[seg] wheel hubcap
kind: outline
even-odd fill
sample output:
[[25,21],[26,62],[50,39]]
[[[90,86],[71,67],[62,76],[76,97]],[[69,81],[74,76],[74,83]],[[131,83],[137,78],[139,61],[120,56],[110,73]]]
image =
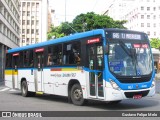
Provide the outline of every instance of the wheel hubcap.
[[74,92],[74,99],[79,100],[82,98],[82,91],[78,89],[77,88]]

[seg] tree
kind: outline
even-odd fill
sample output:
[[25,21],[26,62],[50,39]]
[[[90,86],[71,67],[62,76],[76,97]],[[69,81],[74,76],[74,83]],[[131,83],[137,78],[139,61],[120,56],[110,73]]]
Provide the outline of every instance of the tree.
[[152,48],[160,49],[160,39],[158,38],[152,38],[150,41],[150,43]]
[[86,14],[81,14],[76,17],[73,21],[73,26],[76,30],[80,32],[85,31],[94,30],[92,29],[107,28],[126,28],[122,25],[128,21],[116,21],[114,20],[110,17],[109,16],[96,14],[92,12],[90,12]]
[[49,40],[55,38],[63,37],[64,35],[61,31],[61,26],[55,27],[52,25],[51,27],[51,31],[47,33],[47,39]]
[[66,22],[62,23],[59,27],[56,27],[52,26],[51,31],[52,32],[48,33],[48,38],[52,38],[51,37],[53,34],[56,38],[59,37],[66,36],[72,34],[74,34],[76,32],[82,32],[91,30],[95,29],[106,28],[120,28],[127,29],[123,26],[127,21],[124,20],[120,21],[113,20],[112,18],[106,15],[102,15],[96,14],[93,12],[89,12],[86,14],[81,14],[75,17],[75,19],[71,22],[73,23]]

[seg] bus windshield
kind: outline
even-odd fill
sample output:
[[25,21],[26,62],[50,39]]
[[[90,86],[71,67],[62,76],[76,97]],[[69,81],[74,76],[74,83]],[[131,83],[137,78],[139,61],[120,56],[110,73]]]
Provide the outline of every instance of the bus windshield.
[[109,45],[109,67],[110,71],[116,75],[123,76],[136,76],[147,75],[151,74],[152,70],[152,61],[151,52],[149,46],[150,45],[146,42],[142,42],[144,43],[138,41],[136,42],[123,42],[119,40],[119,42],[110,42]]

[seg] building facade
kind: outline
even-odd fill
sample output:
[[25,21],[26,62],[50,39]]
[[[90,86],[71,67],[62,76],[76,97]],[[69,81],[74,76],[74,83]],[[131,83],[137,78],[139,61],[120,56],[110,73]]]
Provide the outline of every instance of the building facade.
[[53,10],[50,6],[48,9],[48,33],[51,29],[52,24],[53,26],[53,22],[51,21],[53,21],[53,17],[52,17],[55,11],[56,10]]
[[37,43],[42,42],[47,40],[48,22],[48,0],[20,0],[21,2],[20,8],[21,14],[20,21],[21,25],[21,32],[20,37],[21,41],[20,42],[20,46],[24,46]]
[[135,30],[144,32],[148,34],[149,38],[159,38],[160,36],[160,0],[113,0],[113,1],[110,7],[109,6],[105,13],[105,14],[110,16],[114,19],[117,20],[126,20],[128,21],[126,25],[124,26],[131,30]]
[[4,78],[5,59],[5,54],[7,49],[18,47],[19,45],[20,35],[19,37],[20,25],[19,19],[20,17],[19,6],[20,4],[19,0],[0,0],[0,82],[2,82]]

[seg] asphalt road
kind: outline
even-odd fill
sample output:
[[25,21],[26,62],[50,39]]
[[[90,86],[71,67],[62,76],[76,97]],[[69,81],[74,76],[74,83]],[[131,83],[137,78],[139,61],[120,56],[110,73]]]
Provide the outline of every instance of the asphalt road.
[[115,106],[106,104],[105,102],[90,101],[84,106],[76,106],[72,104],[68,103],[68,101],[66,97],[57,96],[51,95],[39,95],[35,97],[22,97],[20,91],[13,90],[8,88],[7,90],[6,87],[2,85],[0,87],[0,110],[6,110],[4,111],[10,110],[14,111],[16,105],[16,110],[29,111],[31,110],[36,111],[99,111],[106,110],[104,111],[117,110],[128,110],[126,111],[132,110],[130,111],[137,110],[151,110],[153,111],[160,110],[159,99],[160,101],[160,80],[159,80],[157,81],[156,82],[156,95],[153,97],[149,97],[143,98],[139,100],[127,99],[129,100],[124,100],[119,104],[118,104]]
[[[85,119],[90,120],[90,119],[95,120],[97,120],[97,118],[93,117],[91,119],[92,114],[95,116],[96,114],[95,112],[106,111],[116,111],[118,115],[118,111],[131,112],[131,113],[135,111],[160,111],[160,81],[156,81],[156,95],[153,97],[148,97],[138,100],[129,99],[127,100],[123,100],[120,104],[114,105],[109,105],[104,102],[90,101],[84,106],[76,106],[72,104],[68,103],[67,98],[58,96],[50,95],[45,95],[33,97],[22,97],[20,91],[16,91],[11,89],[7,89],[5,86],[1,85],[0,88],[0,111],[72,111],[76,112],[83,111],[96,111],[93,113],[90,113],[89,117],[85,117]],[[76,120],[84,120],[84,118],[80,117],[54,117],[54,119],[61,120],[71,120],[76,118]],[[124,120],[124,118],[120,117],[116,117],[118,118],[114,118],[114,120]],[[154,117],[146,117],[145,119],[150,120]],[[103,119],[106,120],[106,117],[102,118],[103,117],[98,117],[98,119]],[[130,117],[125,117],[125,119],[130,120]],[[45,119],[53,119],[49,117]],[[46,118],[38,118],[40,120]],[[37,118],[32,118],[32,119],[36,119]],[[141,117],[139,117],[142,118],[144,119],[145,118]],[[156,118],[153,119],[157,119],[157,116]],[[113,117],[110,118],[113,119]],[[14,119],[17,120],[17,118]]]
[[159,93],[160,95],[160,80],[156,80],[156,93]]

